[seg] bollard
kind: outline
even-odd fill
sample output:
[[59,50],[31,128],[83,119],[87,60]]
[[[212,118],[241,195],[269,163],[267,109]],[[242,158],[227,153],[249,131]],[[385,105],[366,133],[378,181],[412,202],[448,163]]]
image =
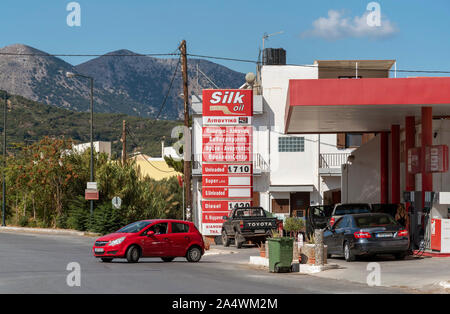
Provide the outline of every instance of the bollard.
[[315,232],[315,265],[324,265],[324,250],[323,237],[324,231],[320,229],[316,229]]

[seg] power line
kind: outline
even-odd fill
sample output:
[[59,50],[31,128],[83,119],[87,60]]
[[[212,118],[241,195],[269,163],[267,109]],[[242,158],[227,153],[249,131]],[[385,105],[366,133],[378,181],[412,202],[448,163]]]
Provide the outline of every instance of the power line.
[[[32,53],[22,53],[4,52],[0,52],[0,56],[29,56],[52,57],[145,57],[180,56],[181,54],[177,52],[169,53],[152,53],[140,54],[136,53],[126,54],[62,54]],[[229,57],[213,56],[209,55],[193,54],[188,53],[187,56],[208,59],[239,62],[256,64],[260,64],[260,61],[247,59]],[[383,71],[405,73],[414,73],[437,74],[450,74],[450,71],[444,70],[408,70],[404,69],[390,70],[367,68],[360,68],[365,71]],[[324,69],[351,70],[356,69],[352,67],[319,66]],[[289,66],[310,67],[320,67],[317,65],[295,64],[285,64]]]
[[179,66],[181,61],[181,59],[179,58],[173,74],[170,82],[168,90],[165,96],[158,112],[154,120],[150,125],[148,131],[151,129],[159,118],[164,108],[167,101],[169,95],[172,89],[175,78],[178,71]]
[[0,52],[0,56],[28,56],[51,57],[138,57],[161,56],[179,56],[179,53],[156,53],[140,54],[136,53],[126,54],[58,54],[36,53],[20,53]]
[[[147,159],[143,153],[139,153],[138,155],[143,155],[143,159],[149,163],[152,167],[158,171],[165,173],[172,173],[175,171],[169,171],[163,170],[159,168],[154,165],[149,161]],[[126,130],[128,135],[130,135],[132,142],[137,146],[138,146],[135,140],[135,138],[130,129],[126,125]]]
[[[390,72],[411,73],[417,73],[440,74],[450,74],[450,71],[442,70],[412,70],[396,69],[398,70],[392,69],[388,70],[384,69],[366,68],[360,68],[361,70],[368,71],[386,71]],[[212,56],[208,55],[188,54],[189,56],[208,59],[223,60],[228,61],[243,62],[248,63],[259,64],[260,62],[256,60],[244,59],[225,57]],[[315,68],[327,69],[346,70],[355,70],[355,67],[349,67],[327,66],[312,65],[300,64],[285,64],[288,66],[293,66]]]
[[212,56],[204,55],[193,54],[187,53],[187,56],[196,57],[198,58],[213,59],[221,60],[230,61],[242,62],[251,63],[257,64],[258,62],[254,60],[243,59],[227,57]]

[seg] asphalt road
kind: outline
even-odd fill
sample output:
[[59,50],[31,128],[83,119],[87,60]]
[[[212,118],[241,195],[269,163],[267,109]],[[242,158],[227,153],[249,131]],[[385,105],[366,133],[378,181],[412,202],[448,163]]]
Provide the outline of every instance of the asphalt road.
[[[337,280],[297,274],[272,274],[265,270],[255,269],[245,264],[250,255],[258,255],[258,250],[254,248],[244,248],[236,254],[225,254],[204,256],[200,263],[188,263],[185,259],[180,258],[171,263],[164,263],[158,259],[144,259],[136,264],[129,264],[122,260],[118,260],[111,263],[103,263],[93,257],[90,250],[95,239],[85,237],[6,233],[0,233],[0,293],[144,293],[199,294],[216,293],[233,294],[316,293],[404,293],[409,291],[399,289],[376,287],[370,287],[364,284],[352,283],[345,280]],[[69,287],[65,281],[70,272],[65,269],[70,262],[77,262],[81,267],[81,287]]]

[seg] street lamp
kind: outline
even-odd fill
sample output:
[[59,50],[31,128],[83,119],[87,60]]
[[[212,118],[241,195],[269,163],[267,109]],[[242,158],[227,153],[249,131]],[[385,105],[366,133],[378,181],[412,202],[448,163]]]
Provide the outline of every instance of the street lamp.
[[2,188],[2,227],[6,226],[5,220],[6,210],[6,178],[5,174],[6,162],[6,125],[7,103],[7,93],[5,90],[4,99],[4,104],[3,135],[3,160],[2,175],[3,179]]
[[[90,148],[91,146],[90,155],[90,181],[93,182],[94,180],[94,161],[93,148],[94,150],[93,143],[93,121],[94,117],[93,112],[93,89],[94,81],[93,77],[71,72],[66,72],[66,76],[67,78],[71,78],[80,77],[88,79],[90,82],[90,113],[91,117],[90,122]],[[90,212],[92,218],[93,210],[93,200],[90,200]]]

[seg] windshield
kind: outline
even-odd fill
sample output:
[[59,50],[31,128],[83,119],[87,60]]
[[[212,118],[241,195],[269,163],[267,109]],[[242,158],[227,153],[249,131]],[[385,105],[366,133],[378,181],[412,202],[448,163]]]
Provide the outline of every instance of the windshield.
[[366,228],[383,226],[392,225],[398,225],[396,221],[389,215],[369,215],[365,216],[361,216],[355,217],[355,221],[357,226],[360,228]]
[[309,210],[311,210],[311,214],[318,217],[329,217],[331,216],[332,208],[333,210],[332,206],[314,206]]
[[264,213],[262,208],[248,208],[244,209],[237,209],[234,216],[239,218],[242,217],[264,217]]
[[126,226],[116,232],[117,233],[137,233],[139,232],[153,222],[151,221],[140,221],[133,223]]
[[370,208],[368,204],[343,204],[345,205],[341,205],[337,206],[334,215],[342,215],[353,214],[370,213]]

